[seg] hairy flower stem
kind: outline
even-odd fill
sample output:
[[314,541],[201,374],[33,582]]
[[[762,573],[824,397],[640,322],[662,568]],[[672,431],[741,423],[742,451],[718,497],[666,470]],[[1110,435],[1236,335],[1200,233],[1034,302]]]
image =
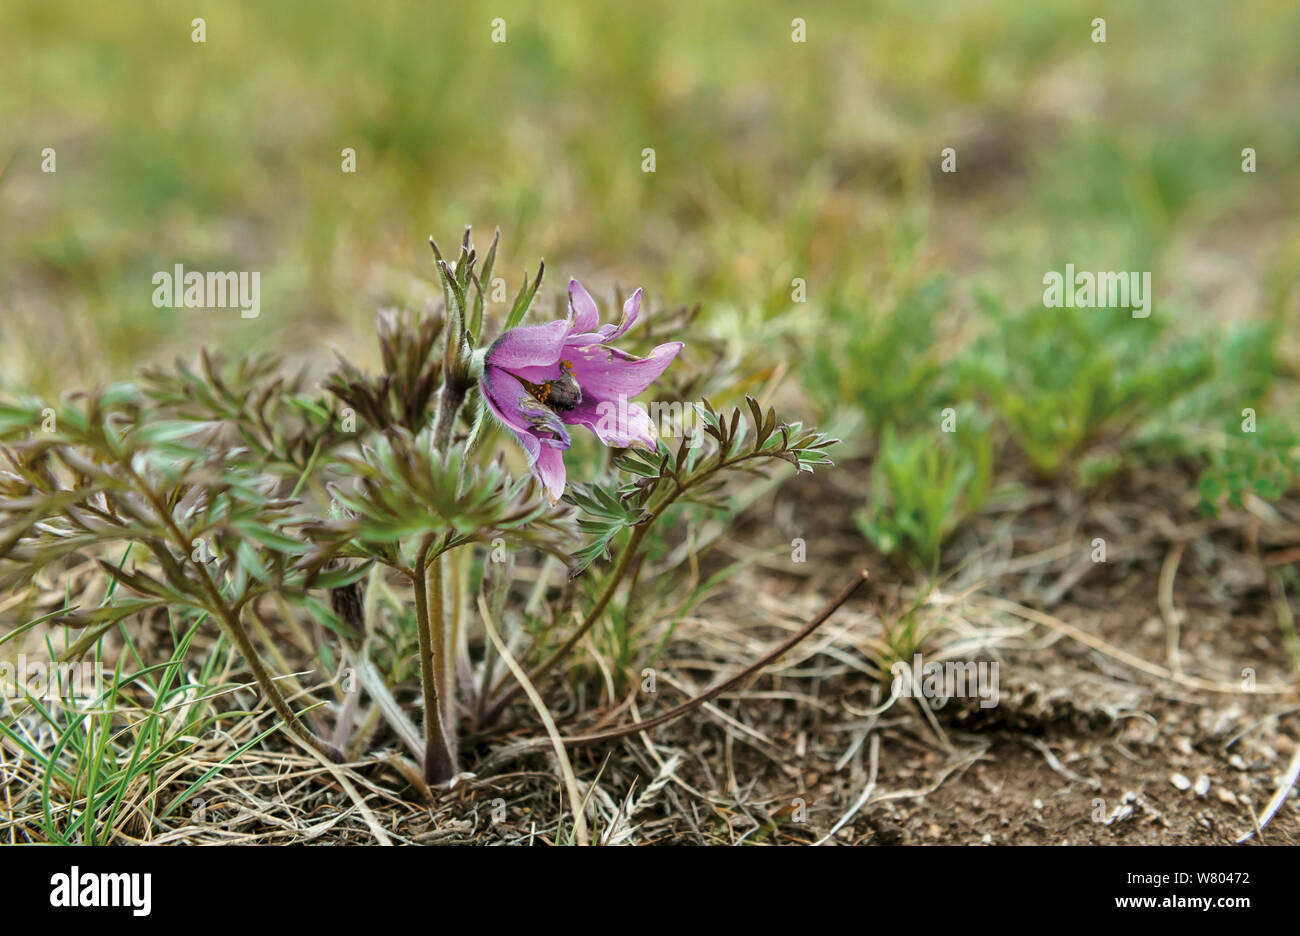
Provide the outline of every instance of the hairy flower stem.
[[[444,606],[450,614],[444,658],[444,685],[450,690],[441,696],[444,707],[444,720],[449,724],[453,724],[455,719],[455,701],[453,694],[457,681],[458,656],[461,652],[462,632],[463,597],[467,592],[467,584],[462,577],[463,568],[462,554],[453,548],[446,555],[446,568],[444,574]],[[457,739],[453,733],[452,742],[453,755],[457,753]],[[450,588],[445,587],[448,580],[452,583]]]
[[[428,556],[432,543],[432,536],[426,536],[421,544],[415,565],[410,574],[415,596],[417,628],[419,643],[422,691],[424,700],[426,745],[424,768],[426,782],[433,784],[445,782],[456,775],[455,755],[447,740],[439,699],[441,684],[443,645],[445,638],[442,626],[441,566],[437,557],[430,563]],[[431,605],[438,609],[436,631],[431,620]],[[437,582],[436,588],[430,588],[430,578]]]
[[451,644],[454,627],[448,628],[445,558],[442,554],[427,563],[424,580],[432,643],[432,663],[436,697],[439,704],[439,715],[444,731],[444,742],[449,760],[454,768],[457,762],[457,747],[454,726],[454,704],[455,679],[451,664]]
[[432,449],[439,453],[446,453],[450,445],[457,415],[466,395],[466,389],[449,381],[443,384],[438,395],[438,406],[433,425]]
[[[441,552],[429,559],[434,537],[431,533],[423,539],[410,577],[415,591],[426,735],[425,778],[430,784],[444,782],[455,776],[457,760],[454,725],[454,668],[448,665],[448,635],[445,618],[444,583],[444,563]],[[458,413],[473,382],[459,365],[468,351],[458,313],[453,313],[444,354],[443,382],[438,394],[438,405],[433,424],[431,449],[439,455],[445,455],[450,447]]]

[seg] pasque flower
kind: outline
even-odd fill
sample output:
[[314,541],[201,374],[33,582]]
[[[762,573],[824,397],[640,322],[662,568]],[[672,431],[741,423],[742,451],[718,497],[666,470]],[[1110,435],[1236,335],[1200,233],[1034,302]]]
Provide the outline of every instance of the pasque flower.
[[566,476],[562,453],[572,444],[566,426],[577,425],[590,429],[606,446],[625,447],[638,443],[654,446],[656,431],[645,408],[628,401],[645,390],[666,368],[684,346],[680,341],[657,345],[647,357],[637,357],[610,345],[626,333],[637,319],[642,293],[639,288],[624,304],[621,322],[601,325],[595,301],[575,279],[569,283],[569,317],[540,325],[514,328],[501,335],[487,350],[481,384],[483,395],[494,415],[514,433],[527,454],[531,469],[554,501],[563,494]]

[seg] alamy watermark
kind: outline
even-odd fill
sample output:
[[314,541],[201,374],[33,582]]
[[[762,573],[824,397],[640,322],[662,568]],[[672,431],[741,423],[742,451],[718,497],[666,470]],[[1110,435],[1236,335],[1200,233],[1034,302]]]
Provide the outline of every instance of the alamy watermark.
[[173,271],[159,271],[151,278],[155,289],[152,297],[153,305],[158,308],[239,308],[243,318],[257,318],[260,313],[260,272],[213,272],[185,271],[182,264],[176,264]]
[[891,692],[897,698],[921,698],[931,700],[936,708],[951,698],[980,698],[980,708],[994,708],[999,702],[999,664],[995,661],[968,661],[924,662],[922,654],[916,652],[911,662],[900,660],[892,664],[890,671],[893,677]]
[[1066,264],[1064,275],[1050,270],[1042,279],[1045,289],[1043,295],[1044,306],[1050,308],[1071,307],[1131,308],[1133,318],[1147,318],[1151,312],[1151,272],[1075,272],[1074,264]]
[[630,403],[624,394],[616,401],[601,401],[596,406],[596,431],[603,437],[615,436],[636,437],[643,435],[647,420],[655,435],[662,439],[685,438],[689,448],[695,448],[702,443],[705,434],[700,431],[704,423],[699,404],[690,402],[651,402],[645,405]]
[[87,661],[66,661],[62,662],[29,658],[26,654],[20,653],[15,661],[0,661],[0,697],[19,700],[31,698],[47,702],[66,700],[85,702],[98,698],[102,694],[103,672],[101,664]]
[[104,873],[82,872],[78,865],[73,865],[68,872],[51,875],[50,906],[58,908],[129,908],[133,916],[140,917],[149,916],[151,912],[152,873]]

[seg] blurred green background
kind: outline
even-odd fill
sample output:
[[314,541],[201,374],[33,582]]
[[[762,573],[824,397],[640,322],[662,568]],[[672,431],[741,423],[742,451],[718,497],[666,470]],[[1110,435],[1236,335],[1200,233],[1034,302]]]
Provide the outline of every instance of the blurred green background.
[[[472,223],[482,249],[497,225],[511,288],[544,255],[549,296],[574,274],[596,289],[643,284],[656,304],[704,303],[703,328],[767,343],[761,351],[808,375],[817,416],[840,404],[866,405],[845,340],[909,309],[917,290],[934,283],[925,343],[973,341],[989,320],[981,294],[1007,309],[1039,308],[1046,270],[1153,270],[1156,318],[1178,333],[1244,321],[1270,322],[1283,349],[1297,317],[1300,7],[1291,2],[935,2],[481,3],[10,2],[0,5],[0,391],[49,394],[129,374],[135,367],[208,344],[232,351],[271,347],[328,365],[330,345],[373,358],[370,324],[377,307],[428,295],[432,274],[426,235],[450,245]],[[179,263],[197,269],[261,271],[262,316],[244,321],[235,310],[154,309],[151,275]],[[939,173],[942,148],[956,148],[958,172]],[[1241,172],[1242,148],[1258,151],[1258,173]],[[41,173],[42,148],[57,150],[57,173]],[[206,44],[191,41],[191,18],[206,19]],[[356,174],[340,171],[343,147],[356,149]],[[793,278],[807,280],[807,303],[792,302]],[[1093,18],[1106,18],[1106,44],[1092,42]],[[655,148],[656,172],[642,172],[643,148]],[[806,43],[791,41],[794,18],[806,21]],[[496,17],[506,20],[506,42],[491,41]]]

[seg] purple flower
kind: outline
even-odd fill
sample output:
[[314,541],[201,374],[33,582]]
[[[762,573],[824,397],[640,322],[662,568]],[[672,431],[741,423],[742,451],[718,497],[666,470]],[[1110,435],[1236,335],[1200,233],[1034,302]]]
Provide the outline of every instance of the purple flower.
[[515,328],[501,335],[487,351],[481,385],[484,397],[495,416],[515,434],[529,458],[530,466],[554,502],[563,494],[566,477],[562,454],[571,444],[566,425],[587,426],[606,446],[625,447],[638,443],[653,446],[657,435],[646,409],[628,400],[644,391],[669,365],[684,345],[680,341],[658,345],[647,358],[639,358],[610,346],[630,328],[637,318],[641,297],[640,288],[624,303],[621,323],[600,325],[596,303],[575,279],[569,283],[569,318],[534,326]]

